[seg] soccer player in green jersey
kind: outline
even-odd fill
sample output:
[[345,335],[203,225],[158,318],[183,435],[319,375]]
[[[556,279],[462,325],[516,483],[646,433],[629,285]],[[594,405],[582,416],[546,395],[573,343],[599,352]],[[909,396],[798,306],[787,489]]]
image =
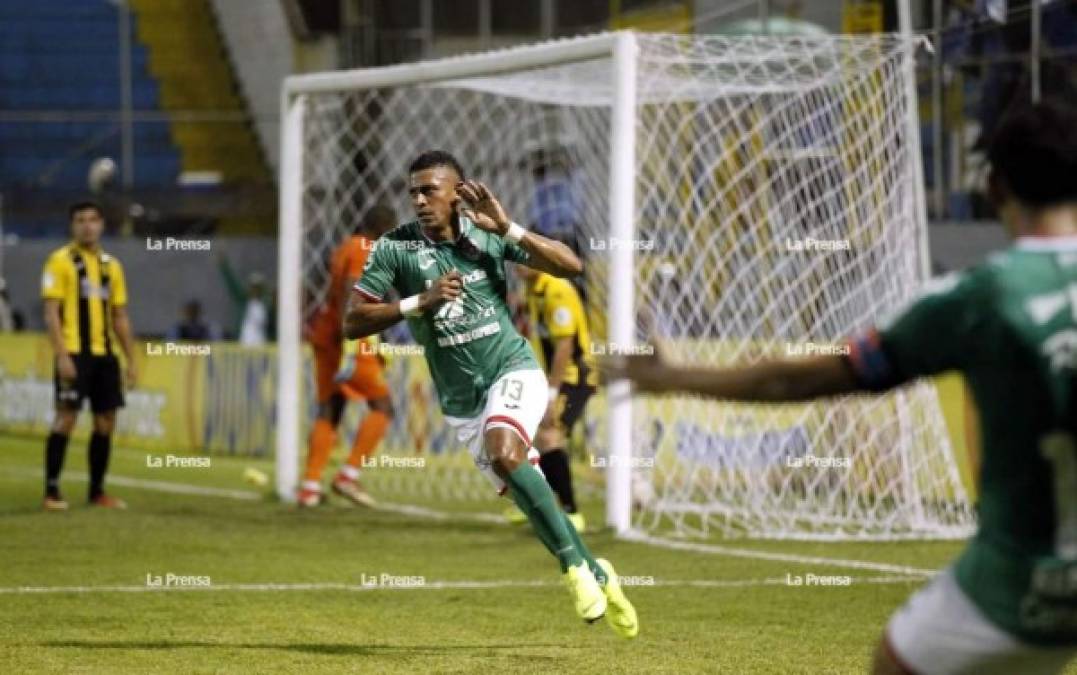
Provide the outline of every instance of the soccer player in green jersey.
[[978,531],[960,557],[892,615],[873,658],[875,673],[1057,673],[1077,652],[1077,110],[1055,103],[1042,103],[1011,114],[1002,122],[990,146],[990,194],[1016,244],[972,269],[931,282],[909,306],[878,327],[850,340],[850,355],[764,362],[751,367],[720,370],[669,366],[656,356],[612,358],[600,365],[607,377],[634,380],[637,391],[661,392],[683,391],[720,399],[756,402],[803,401],[822,396],[890,390],[914,379],[952,370],[963,372],[979,410],[983,444]]
[[[482,183],[466,180],[463,168],[450,153],[428,150],[411,163],[409,192],[417,218],[382,236],[370,254],[344,318],[344,335],[350,340],[378,333],[406,318],[413,337],[423,349],[445,418],[468,448],[476,464],[502,495],[507,491],[531,523],[539,539],[558,560],[579,616],[591,623],[604,615],[616,634],[630,639],[639,633],[636,612],[622,592],[610,562],[594,558],[561,508],[536,464],[539,456],[530,444],[548,406],[548,383],[528,342],[514,329],[506,302],[506,259],[562,278],[582,272],[582,264],[566,245],[525,230],[511,221],[494,195]],[[388,290],[395,289],[403,299],[397,302],[384,302]]]

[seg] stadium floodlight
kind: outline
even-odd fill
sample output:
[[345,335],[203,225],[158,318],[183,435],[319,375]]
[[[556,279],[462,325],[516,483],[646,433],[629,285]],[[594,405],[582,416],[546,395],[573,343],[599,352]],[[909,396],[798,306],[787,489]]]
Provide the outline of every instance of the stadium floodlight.
[[[412,218],[405,185],[407,164],[424,149],[445,148],[461,158],[468,173],[488,183],[517,220],[525,222],[536,183],[525,156],[547,145],[567,157],[561,168],[575,193],[578,238],[586,268],[584,287],[597,351],[636,351],[658,343],[674,360],[721,363],[842,348],[841,339],[882,319],[918,291],[929,268],[912,63],[920,39],[896,36],[697,36],[616,32],[406,65],[289,77],[283,89],[282,120],[277,488],[289,500],[297,484],[303,422],[311,409],[302,396],[301,324],[326,289],[328,253],[375,201],[391,204],[403,221]],[[797,406],[746,406],[679,398],[629,397],[625,383],[615,383],[588,411],[598,428],[592,463],[606,477],[607,521],[619,531],[686,536],[734,535],[818,539],[957,537],[969,534],[973,519],[933,386],[924,382],[884,397],[854,397]],[[442,433],[433,400],[414,387],[396,393],[399,412],[394,431],[439,446],[426,470],[398,480],[400,499],[456,500],[484,497],[489,487]],[[393,377],[415,377],[416,359],[401,359]],[[390,443],[387,454],[413,452]]]

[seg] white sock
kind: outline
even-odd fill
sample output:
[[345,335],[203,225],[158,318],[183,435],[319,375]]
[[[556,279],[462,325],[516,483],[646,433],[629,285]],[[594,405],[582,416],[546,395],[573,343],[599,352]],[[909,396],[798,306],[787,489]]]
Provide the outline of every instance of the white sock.
[[357,480],[360,474],[360,470],[356,467],[349,464],[346,464],[341,467],[340,472],[342,474],[346,477],[351,480]]

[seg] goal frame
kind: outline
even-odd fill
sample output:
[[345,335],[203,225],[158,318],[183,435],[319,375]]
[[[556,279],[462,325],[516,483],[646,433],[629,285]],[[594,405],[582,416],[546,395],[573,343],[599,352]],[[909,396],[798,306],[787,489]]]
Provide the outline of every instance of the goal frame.
[[[294,502],[299,475],[303,405],[300,393],[302,366],[301,316],[303,233],[304,102],[309,94],[363,90],[486,76],[606,58],[611,59],[613,92],[610,129],[608,229],[610,236],[626,242],[636,238],[637,65],[640,51],[634,31],[617,31],[423,62],[335,72],[288,76],[283,83],[281,97],[281,151],[279,205],[278,362],[276,440],[276,492],[282,501]],[[621,380],[607,385],[609,458],[606,473],[606,521],[620,535],[632,530],[632,476],[633,408],[629,382]],[[636,260],[631,247],[619,247],[610,252],[608,285],[608,338],[617,345],[635,345],[635,300],[633,289]],[[921,251],[920,281],[929,278],[926,207],[924,197],[913,53],[905,52],[906,135],[913,154],[913,194],[916,223],[911,233]]]
[[[614,98],[611,131],[609,224],[611,235],[628,240],[634,237],[636,60],[638,49],[633,31],[618,31],[424,62],[336,72],[288,76],[283,83],[281,101],[282,137],[279,202],[278,346],[276,491],[281,501],[294,502],[299,475],[301,404],[299,384],[302,370],[301,351],[301,298],[302,250],[296,243],[302,240],[303,103],[307,94],[410,85],[504,73],[610,57],[614,65]],[[607,522],[619,532],[628,531],[631,519],[630,470],[632,405],[627,380],[610,384],[610,467],[607,477]],[[609,325],[611,339],[621,345],[634,343],[633,252],[624,247],[611,258]]]

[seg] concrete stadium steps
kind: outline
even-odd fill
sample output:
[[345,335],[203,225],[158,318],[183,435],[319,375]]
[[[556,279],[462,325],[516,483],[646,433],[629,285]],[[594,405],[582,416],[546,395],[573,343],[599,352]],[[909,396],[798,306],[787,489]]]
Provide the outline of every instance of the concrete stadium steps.
[[[199,110],[242,113],[245,107],[218,33],[213,14],[207,0],[132,0],[132,7],[137,17],[138,39],[149,48],[149,69],[159,82],[162,107],[167,111]],[[173,140],[180,150],[183,171],[217,171],[225,181],[271,181],[268,168],[249,124],[236,122],[177,122],[170,124]],[[248,223],[222,223],[222,228],[247,230]],[[257,229],[264,229],[264,225],[251,225]]]

